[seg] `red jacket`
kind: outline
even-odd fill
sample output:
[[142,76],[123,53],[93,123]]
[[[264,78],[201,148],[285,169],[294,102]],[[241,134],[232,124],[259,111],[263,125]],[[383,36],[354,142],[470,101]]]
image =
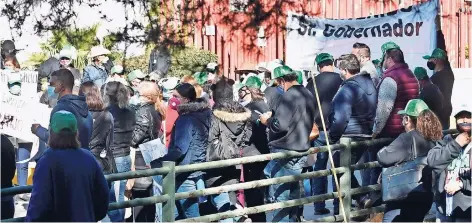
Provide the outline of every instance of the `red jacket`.
[[168,149],[170,141],[172,129],[175,123],[175,122],[179,115],[176,109],[177,109],[176,107],[168,106],[166,112],[165,132],[166,136],[166,146]]
[[401,116],[397,114],[399,111],[404,109],[409,100],[418,98],[419,94],[419,84],[415,76],[406,63],[402,63],[400,64],[396,64],[390,68],[385,71],[380,84],[378,85],[380,86],[384,79],[388,77],[392,78],[396,82],[397,86],[397,95],[395,100],[394,105],[386,124],[382,131],[380,135],[388,137],[396,137],[404,132],[404,127],[402,124],[402,120]]

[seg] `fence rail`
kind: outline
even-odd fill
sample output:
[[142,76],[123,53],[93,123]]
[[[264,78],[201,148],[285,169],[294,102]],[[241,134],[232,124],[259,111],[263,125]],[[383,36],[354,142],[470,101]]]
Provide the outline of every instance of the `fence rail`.
[[[341,159],[341,167],[331,169],[305,173],[297,175],[279,177],[210,188],[189,192],[175,193],[175,176],[181,173],[193,172],[193,171],[227,167],[236,165],[253,163],[272,160],[300,157],[315,153],[329,151],[326,146],[318,147],[314,147],[305,152],[297,152],[291,151],[274,153],[234,159],[179,166],[175,166],[175,162],[164,162],[162,168],[158,168],[106,175],[107,181],[114,181],[159,175],[163,175],[163,195],[143,198],[139,198],[127,201],[111,203],[109,206],[109,210],[121,209],[126,208],[163,203],[163,222],[174,222],[174,213],[175,201],[184,199],[217,194],[224,192],[252,189],[277,184],[295,182],[318,177],[332,175],[333,171],[337,173],[344,173],[357,170],[379,167],[378,162],[373,162],[351,165],[351,149],[363,149],[375,147],[382,147],[389,144],[393,139],[379,139],[356,142],[352,142],[348,139],[342,139],[341,143],[331,146],[331,151],[340,151]],[[267,204],[198,217],[178,221],[199,222],[204,222],[213,221],[245,215],[265,212],[283,208],[298,206],[315,202],[338,198],[337,192],[313,196],[282,202]],[[343,206],[348,207],[345,211],[347,218],[355,217],[383,211],[383,206],[360,210],[351,212],[351,195],[367,193],[374,191],[378,191],[382,188],[380,184],[351,189],[351,174],[343,174],[340,178],[340,188]],[[1,196],[13,195],[31,192],[32,186],[18,186],[1,190]],[[316,221],[339,221],[343,220],[341,216],[337,215],[319,219]],[[24,217],[3,220],[6,222],[17,222],[24,221]],[[444,133],[451,133],[456,131],[448,131]]]

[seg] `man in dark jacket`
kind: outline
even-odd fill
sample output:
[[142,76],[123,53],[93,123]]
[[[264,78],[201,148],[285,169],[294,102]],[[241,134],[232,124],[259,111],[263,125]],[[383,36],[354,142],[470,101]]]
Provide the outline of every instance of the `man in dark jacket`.
[[[12,181],[14,177],[16,168],[15,157],[15,149],[8,137],[2,134],[0,139],[1,145],[1,189],[12,187]],[[1,220],[6,219],[13,218],[15,210],[13,196],[2,196],[1,201]]]
[[[336,65],[341,71],[341,75],[344,80],[339,90],[332,101],[332,105],[331,112],[328,118],[329,126],[329,136],[330,144],[335,144],[343,137],[349,138],[353,141],[362,141],[371,139],[372,132],[377,104],[377,92],[369,73],[360,73],[360,64],[355,55],[352,54],[342,55],[337,61],[336,59]],[[352,163],[357,163],[361,157],[364,151],[355,149],[352,153]],[[340,152],[335,152],[333,156],[335,166],[339,168],[340,156]],[[353,189],[360,186],[352,172],[351,186]],[[339,213],[339,203],[337,199],[333,200],[335,216]],[[336,189],[333,178],[333,190],[336,191]],[[360,197],[355,198],[359,204]],[[338,177],[342,175],[338,173]]]
[[443,101],[444,99],[442,94],[440,90],[436,85],[432,83],[426,71],[427,70],[422,67],[416,67],[414,71],[414,76],[418,79],[420,86],[420,90],[419,99],[422,99],[435,114],[437,115],[441,113],[443,108]]
[[471,147],[470,143],[471,139],[471,111],[470,107],[465,107],[455,114],[457,129],[461,132],[457,135],[448,135],[435,147],[429,151],[427,159],[429,167],[433,169],[436,181],[433,187],[435,195],[434,199],[437,207],[437,218],[442,222],[471,222],[471,160]]
[[277,61],[273,61],[269,62],[269,64],[268,68],[269,72],[267,73],[271,80],[269,83],[269,85],[264,91],[265,98],[270,110],[273,111],[277,105],[281,97],[284,92],[283,88],[280,85],[279,87],[279,83],[276,79],[276,73],[283,73],[292,72],[292,70],[287,66],[283,66],[283,62],[276,60]]
[[[316,64],[320,72],[315,78],[316,85],[321,105],[321,109],[319,108],[316,99],[316,92],[315,92],[313,80],[309,81],[306,88],[312,93],[315,98],[313,102],[315,106],[315,123],[320,129],[320,136],[313,142],[314,146],[325,146],[326,144],[324,134],[325,134],[322,128],[322,117],[327,125],[328,123],[328,117],[331,110],[331,103],[342,82],[340,74],[334,72],[333,57],[327,53],[320,53],[315,59]],[[312,178],[312,186],[313,195],[318,195],[327,193],[327,188],[328,184],[327,177]],[[316,164],[312,167],[314,171],[325,170],[327,166],[328,158],[328,152],[321,152],[317,154]],[[325,206],[325,201],[315,203],[315,215],[323,215],[329,213],[329,211]],[[322,112],[323,117],[320,116]],[[328,129],[329,125],[325,127]]]
[[[269,147],[271,153],[289,151],[307,151],[310,147],[310,141],[309,136],[313,127],[315,111],[314,98],[312,94],[305,88],[297,82],[297,73],[293,72],[275,72],[275,76],[284,90],[284,92],[273,113],[269,112],[265,113],[260,116],[261,123],[267,126],[269,130]],[[301,174],[302,169],[305,165],[306,161],[306,156],[279,160],[271,160],[264,169],[264,173],[267,178],[272,178],[284,176]],[[299,182],[294,183],[278,184],[269,186],[269,194],[267,198],[272,202],[278,202],[301,198]],[[291,207],[272,212],[267,220],[273,222],[295,222],[298,211],[298,207]],[[291,69],[287,67],[283,70]]]
[[439,48],[436,48],[431,55],[427,55],[422,58],[428,60],[427,65],[429,69],[435,71],[431,79],[432,83],[438,86],[444,98],[443,107],[437,115],[443,125],[443,129],[449,129],[450,123],[450,118],[452,111],[452,105],[451,101],[452,93],[454,82],[454,75],[449,63],[447,59],[447,53],[443,50]]
[[[93,119],[88,109],[84,96],[73,95],[72,91],[74,84],[74,78],[71,72],[67,69],[61,69],[51,73],[50,84],[48,88],[48,98],[55,98],[59,99],[56,105],[51,112],[51,117],[56,111],[63,110],[68,111],[74,114],[78,122],[79,134],[79,141],[82,148],[89,149],[89,144],[92,132]],[[39,137],[42,141],[47,142],[49,137],[49,130],[37,124],[33,124],[31,129],[32,133]],[[41,151],[37,153],[39,156]]]

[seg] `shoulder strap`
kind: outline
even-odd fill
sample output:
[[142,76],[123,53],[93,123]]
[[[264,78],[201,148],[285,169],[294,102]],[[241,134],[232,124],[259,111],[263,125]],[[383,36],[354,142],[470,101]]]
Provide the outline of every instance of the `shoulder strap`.
[[412,148],[413,155],[413,159],[416,159],[417,157],[417,151],[416,140],[414,136],[412,135],[414,134],[411,134],[413,141],[413,150]]

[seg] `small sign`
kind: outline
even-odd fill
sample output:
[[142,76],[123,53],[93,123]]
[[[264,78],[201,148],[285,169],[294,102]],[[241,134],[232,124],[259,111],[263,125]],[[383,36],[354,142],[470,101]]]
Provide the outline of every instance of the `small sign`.
[[215,29],[216,29],[214,25],[208,25],[206,26],[205,27],[205,35],[210,36],[214,36],[216,32]]

